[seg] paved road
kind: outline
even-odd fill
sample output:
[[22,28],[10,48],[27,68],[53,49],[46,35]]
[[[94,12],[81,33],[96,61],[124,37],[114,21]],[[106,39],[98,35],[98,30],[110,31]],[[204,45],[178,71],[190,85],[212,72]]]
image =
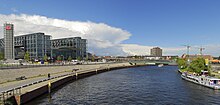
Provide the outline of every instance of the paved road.
[[[30,84],[40,81],[42,81],[46,79],[48,79],[48,77],[47,76],[43,76],[41,77],[37,77],[24,80],[17,81],[5,83],[6,84],[0,84],[0,93],[8,91],[14,89]],[[111,63],[113,64],[105,65],[98,65],[94,68],[95,67],[85,68],[84,68],[78,71],[76,71],[80,74],[84,72],[94,71],[94,70],[98,69],[102,69],[114,67],[122,66],[127,65],[131,65],[127,63],[121,63],[117,64]],[[64,75],[71,74],[71,73],[75,74],[75,72],[73,71],[66,71],[66,72],[54,74],[51,74],[51,78]]]
[[[48,79],[48,77],[46,76],[41,76],[43,77],[39,77],[23,80],[13,82],[15,83],[10,83],[10,84],[5,86],[1,86],[0,91],[1,92],[5,92],[9,90],[14,89],[18,87],[25,86],[23,85],[31,84],[38,81],[42,81],[46,79]],[[72,73],[70,72],[64,72],[66,73],[62,73],[51,75],[51,77],[49,78],[51,78],[63,75]]]

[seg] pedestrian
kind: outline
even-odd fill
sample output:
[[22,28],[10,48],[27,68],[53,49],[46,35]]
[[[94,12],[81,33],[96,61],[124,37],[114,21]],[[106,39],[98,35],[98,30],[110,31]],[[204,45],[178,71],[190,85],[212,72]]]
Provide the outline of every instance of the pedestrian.
[[48,73],[48,78],[50,78],[50,73]]

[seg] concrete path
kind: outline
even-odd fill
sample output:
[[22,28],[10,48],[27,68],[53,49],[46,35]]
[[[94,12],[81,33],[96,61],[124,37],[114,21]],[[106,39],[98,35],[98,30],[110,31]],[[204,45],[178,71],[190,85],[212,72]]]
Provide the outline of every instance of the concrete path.
[[[91,71],[95,71],[97,69],[105,69],[113,67],[123,66],[127,66],[130,64],[128,63],[116,63],[112,64],[106,64],[88,65],[80,65],[70,66],[52,67],[32,68],[21,69],[15,70],[17,69],[10,70],[6,70],[0,71],[1,81],[5,82],[6,81],[13,80],[15,81],[9,82],[8,82],[0,84],[0,92],[5,92],[12,89],[28,85],[28,84],[32,84],[39,81],[46,81],[44,80],[48,79],[47,74],[49,73],[51,74],[51,78],[69,74],[73,72],[73,69],[79,69],[78,73],[82,73]],[[22,76],[28,77],[28,79],[16,81],[14,80],[16,79],[14,78]],[[13,78],[8,78],[9,76]],[[3,75],[5,76],[2,76]]]

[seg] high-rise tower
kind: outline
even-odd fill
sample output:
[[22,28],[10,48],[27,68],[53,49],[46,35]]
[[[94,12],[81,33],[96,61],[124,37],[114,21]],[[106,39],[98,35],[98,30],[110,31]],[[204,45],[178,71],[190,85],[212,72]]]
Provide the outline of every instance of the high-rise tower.
[[5,23],[4,26],[4,41],[5,45],[4,49],[5,59],[8,59],[13,60],[14,58],[14,25],[9,23]]
[[152,56],[161,57],[162,55],[162,49],[158,47],[155,47],[151,49],[151,54]]

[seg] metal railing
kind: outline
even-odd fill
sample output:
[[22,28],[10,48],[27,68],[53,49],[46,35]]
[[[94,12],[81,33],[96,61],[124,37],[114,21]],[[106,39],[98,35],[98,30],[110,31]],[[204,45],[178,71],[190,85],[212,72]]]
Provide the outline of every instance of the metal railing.
[[[45,67],[60,66],[72,66],[77,65],[79,64],[65,63],[51,63],[47,64],[29,64],[25,65],[24,63],[24,65],[18,64],[0,64],[0,70],[9,69],[15,69],[30,68],[41,67]],[[102,64],[106,64],[121,63],[119,62],[109,62],[105,63],[83,63],[83,65],[91,65]]]

